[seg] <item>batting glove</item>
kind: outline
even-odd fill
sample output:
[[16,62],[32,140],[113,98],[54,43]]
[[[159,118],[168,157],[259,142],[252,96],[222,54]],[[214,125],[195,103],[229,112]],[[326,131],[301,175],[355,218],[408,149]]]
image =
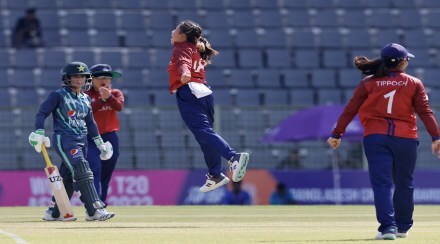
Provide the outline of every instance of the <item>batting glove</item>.
[[44,131],[43,129],[39,129],[34,132],[32,132],[29,136],[29,142],[34,149],[39,153],[41,153],[41,149],[43,142],[46,147],[50,147],[50,139],[44,135]]
[[107,160],[111,158],[113,154],[113,148],[110,142],[108,141],[104,143],[101,137],[98,137],[93,140],[100,151],[101,152],[100,157],[101,160]]

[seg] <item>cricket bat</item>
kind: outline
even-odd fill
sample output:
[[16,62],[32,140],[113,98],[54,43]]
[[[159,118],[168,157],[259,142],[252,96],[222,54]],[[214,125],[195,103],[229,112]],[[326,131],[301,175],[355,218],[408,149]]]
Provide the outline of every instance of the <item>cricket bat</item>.
[[64,218],[69,218],[74,216],[72,206],[67,194],[64,186],[62,177],[61,177],[57,167],[51,163],[51,161],[47,153],[46,147],[43,142],[42,147],[42,153],[44,157],[46,164],[45,172],[49,180],[51,189],[52,191],[61,215]]

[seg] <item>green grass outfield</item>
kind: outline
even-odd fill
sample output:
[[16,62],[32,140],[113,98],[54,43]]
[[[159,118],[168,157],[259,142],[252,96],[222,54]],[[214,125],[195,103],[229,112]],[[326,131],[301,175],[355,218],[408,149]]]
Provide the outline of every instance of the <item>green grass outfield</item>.
[[[78,218],[76,222],[44,222],[41,218],[45,208],[39,207],[6,207],[0,208],[0,243],[56,243],[60,244],[73,243],[205,243],[358,243],[373,243],[384,242],[373,240],[378,226],[374,213],[374,206],[339,206],[318,205],[314,206],[158,206],[120,207],[109,207],[109,211],[114,211],[118,214],[113,219],[103,222],[87,222],[83,219],[85,214],[83,207],[76,207],[75,212]],[[414,216],[415,224],[407,239],[399,239],[394,242],[401,243],[440,243],[440,206],[417,205]]]

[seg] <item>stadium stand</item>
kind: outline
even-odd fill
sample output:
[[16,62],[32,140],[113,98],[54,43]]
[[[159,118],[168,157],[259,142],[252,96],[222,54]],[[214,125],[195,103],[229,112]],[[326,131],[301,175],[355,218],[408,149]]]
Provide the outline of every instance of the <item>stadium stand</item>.
[[[353,56],[364,55],[370,58],[378,57],[380,48],[390,42],[402,42],[416,57],[410,61],[409,73],[422,79],[430,95],[430,101],[437,114],[440,107],[439,93],[440,89],[439,77],[440,55],[437,49],[440,45],[440,1],[434,0],[276,0],[272,1],[260,0],[142,0],[120,1],[92,0],[42,0],[14,1],[0,0],[0,28],[0,77],[4,78],[0,85],[0,123],[2,138],[14,139],[18,134],[22,140],[17,142],[17,147],[0,144],[0,169],[28,169],[40,167],[25,139],[32,128],[37,104],[52,90],[60,85],[60,70],[67,61],[82,61],[90,65],[102,62],[108,63],[123,73],[123,78],[114,81],[114,86],[123,90],[126,97],[126,112],[121,113],[121,156],[118,169],[142,169],[205,168],[198,144],[184,126],[178,114],[174,95],[169,95],[167,68],[170,57],[170,32],[180,20],[193,19],[201,24],[207,37],[220,54],[207,69],[207,78],[213,89],[217,107],[215,128],[237,149],[253,152],[251,167],[274,167],[269,163],[275,155],[287,155],[288,145],[263,145],[258,142],[264,132],[297,109],[322,104],[347,102],[362,76],[352,65]],[[36,49],[13,49],[10,42],[11,28],[27,7],[36,7],[43,27],[44,47]],[[304,164],[316,169],[328,167],[326,146],[319,142],[300,144],[318,154],[309,153]],[[423,156],[416,167],[425,168],[435,167],[432,157]],[[421,151],[427,150],[428,145],[421,144]],[[172,146],[173,150],[165,150],[166,145]]]

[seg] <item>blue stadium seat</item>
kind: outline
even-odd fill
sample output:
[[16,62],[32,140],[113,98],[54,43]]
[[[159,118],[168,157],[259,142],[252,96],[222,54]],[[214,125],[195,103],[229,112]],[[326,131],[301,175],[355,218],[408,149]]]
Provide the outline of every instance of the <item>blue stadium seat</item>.
[[140,89],[131,89],[124,93],[125,101],[125,105],[129,107],[143,107],[147,106],[152,104],[151,103],[150,98],[148,90]]
[[308,0],[297,0],[293,1],[281,1],[280,3],[282,7],[291,9],[306,8],[308,7],[308,3],[307,5]]
[[[10,107],[11,105],[11,97],[8,91],[4,89],[0,89],[0,107]],[[3,118],[3,115],[1,120],[5,119],[7,118]]]
[[343,92],[343,101],[345,104],[348,103],[353,96],[354,92],[355,89],[353,88],[349,89],[344,89]]
[[406,30],[404,33],[404,44],[406,47],[415,48],[428,48],[429,46],[428,41],[428,37],[425,33],[424,30]]
[[169,28],[173,28],[175,24],[173,20],[173,17],[169,11],[153,11],[149,17],[149,23],[148,27],[154,29],[161,29],[168,30],[170,33],[171,29]]
[[0,77],[2,77],[3,82],[0,82],[0,85],[1,89],[5,89],[9,87],[10,85],[10,78],[8,73],[8,69],[4,68],[6,69],[0,68]]
[[435,0],[421,0],[417,2],[419,7],[424,8],[439,8],[440,6],[440,2]]
[[168,65],[170,61],[171,55],[171,49],[157,49],[149,55],[153,56],[150,59],[152,68],[166,68]]
[[11,55],[9,51],[5,49],[0,49],[0,68],[9,68],[11,65],[10,59],[12,55]]
[[[439,70],[436,68],[426,68],[428,69],[424,69],[424,72],[422,82],[423,82],[425,86],[432,87],[440,87],[438,80],[440,76],[440,70]],[[432,97],[431,95],[430,98]]]
[[431,106],[440,106],[440,96],[437,95],[440,94],[440,89],[431,89],[430,93],[428,94],[429,98],[429,102]]
[[229,18],[224,10],[221,10],[217,11],[209,11],[205,17],[205,28],[207,29],[211,29],[215,31],[219,29],[228,29],[229,27]]
[[253,6],[254,8],[263,10],[270,9],[278,9],[280,7],[277,1],[258,0],[257,0],[253,0]]
[[128,53],[128,62],[127,67],[132,68],[145,68],[150,66],[150,56],[148,52],[144,50],[130,50]]
[[[202,24],[203,24],[202,18],[200,16],[196,10],[197,9],[190,9],[183,11],[181,10],[177,12],[177,23],[179,23],[186,20],[191,20],[197,23]],[[179,1],[185,3],[188,1]]]
[[[182,130],[185,126],[185,125],[178,110],[174,109],[159,109],[157,115],[158,122],[159,126],[162,130],[162,133],[164,133],[164,130],[173,131],[173,133],[176,133],[176,131],[182,131]],[[175,102],[175,95],[163,94],[157,94],[166,96],[171,97],[174,99],[174,104]],[[174,137],[172,137],[168,139],[172,139]]]
[[136,88],[143,87],[145,86],[144,77],[142,70],[136,69],[133,69],[129,70],[124,70],[122,74],[123,74],[121,78],[115,80],[118,82],[118,87],[127,88]]
[[144,6],[140,3],[144,1],[134,0],[130,0],[132,1],[115,1],[115,9],[129,9],[138,10],[143,8]]
[[[116,169],[129,169],[129,170],[137,168],[137,163],[135,168],[135,155],[134,148],[130,147],[123,146],[119,148],[120,154],[118,159],[118,163],[116,165]],[[121,132],[120,135],[123,133],[125,132]],[[120,142],[122,142],[121,139]]]
[[255,131],[259,132],[260,131],[264,131],[264,130],[266,126],[265,120],[265,116],[261,111],[260,109],[242,109],[237,115],[237,122],[238,126],[235,130],[241,129],[245,129],[254,133],[255,133]]
[[266,50],[267,58],[267,67],[272,68],[287,68],[292,66],[292,58],[288,49],[273,49],[271,48]]
[[[397,22],[399,27],[405,28],[407,29],[412,28],[416,29],[422,27],[422,17],[418,10],[419,9],[413,8],[415,9],[400,9],[399,11],[398,20]],[[431,24],[428,20],[428,25]]]
[[211,43],[213,48],[219,48],[230,49],[233,45],[233,40],[229,30],[227,29],[215,29],[211,31],[206,31],[208,32],[207,34],[209,42]]
[[[93,16],[94,19],[92,27],[100,31],[103,30],[111,30],[115,31],[117,26],[116,23],[117,18],[114,11],[96,11],[96,12]],[[137,2],[135,1],[120,1],[123,2]]]
[[369,8],[387,8],[391,7],[391,5],[390,0],[365,0],[367,1],[362,1],[363,6]]
[[362,8],[362,3],[361,1],[345,0],[338,0],[334,2],[334,7],[342,8],[345,9],[358,8]]
[[98,63],[106,63],[111,65],[113,69],[123,67],[122,59],[122,55],[120,51],[106,51],[102,50]]
[[244,30],[240,30],[235,37],[235,45],[236,45],[238,49],[245,48],[256,48],[260,46],[259,38],[260,40],[260,38],[255,29],[246,29]]
[[232,1],[227,1],[223,4],[225,4],[225,8],[236,9],[244,9],[246,10],[251,9],[251,0],[236,0]]
[[347,53],[343,50],[324,50],[323,55],[323,63],[324,67],[329,68],[343,68],[348,66]]
[[220,69],[213,69],[209,68],[207,72],[206,70],[205,76],[206,74],[206,79],[208,83],[208,85],[215,87],[227,87],[228,85],[226,81],[226,76],[225,78],[224,70]]
[[318,100],[317,99],[319,105],[328,104],[342,104],[342,100],[341,91],[338,89],[331,89],[325,88],[327,89],[320,89],[317,91],[318,97],[317,96]]
[[82,0],[74,1],[64,0],[60,0],[60,8],[69,9],[86,9],[88,8],[88,4],[89,0]]
[[49,49],[45,49],[44,56],[44,60],[43,65],[44,67],[55,68],[60,68],[62,65],[67,63],[67,59],[66,54],[64,50],[57,50]]
[[258,68],[263,66],[263,60],[261,51],[257,49],[258,50],[250,49],[244,49],[238,51],[238,58],[239,56],[238,62],[240,67],[245,68]]
[[334,69],[316,69],[312,71],[312,77],[311,82],[313,86],[317,88],[326,87],[335,87],[336,85],[336,77]]
[[61,73],[62,65],[59,65],[61,66],[57,69],[52,69],[46,68],[48,69],[42,69],[42,72],[40,78],[39,86],[47,88],[51,90],[53,90],[57,87],[60,87],[62,83],[61,79],[62,77]]
[[177,103],[176,100],[175,94],[170,94],[168,89],[162,89],[160,90],[151,90],[152,95],[153,93],[154,99],[154,103],[152,103],[156,106],[171,106],[175,107]]
[[147,32],[143,30],[134,30],[130,31],[126,31],[125,34],[125,45],[128,47],[140,47],[145,48],[150,46],[150,37],[148,37]]
[[71,30],[73,31],[69,31],[65,38],[66,43],[66,46],[73,47],[87,47],[91,46],[91,41],[87,30]]
[[245,69],[231,69],[230,71],[229,69],[230,75],[227,79],[227,83],[232,87],[243,87],[250,88],[254,87],[253,78],[251,72],[251,70]]
[[[9,40],[7,43],[5,35],[3,32],[0,32],[0,48],[4,48],[7,44],[8,43],[9,45]],[[0,26],[4,25],[3,24],[1,20],[0,21]]]
[[[63,27],[67,28],[69,30],[83,30],[88,28],[89,27],[88,22],[88,15],[84,12],[79,12],[81,13],[75,12],[67,12],[67,14],[64,18],[64,25]],[[66,1],[69,2],[73,2],[71,1]]]
[[229,68],[236,67],[235,57],[234,54],[233,50],[226,50],[228,49],[222,50],[220,50],[216,49],[219,51],[219,55],[214,56],[212,59],[212,64],[209,66],[207,67],[224,68]]
[[33,69],[15,69],[11,78],[11,86],[15,87],[24,88],[31,88],[35,87],[36,83],[35,78],[35,74]]
[[359,56],[364,56],[370,59],[380,58],[380,52],[376,50],[377,51],[370,49],[352,49],[350,52],[350,60],[354,60],[354,57]]
[[290,91],[290,105],[293,106],[298,107],[313,106],[315,103],[315,95],[314,90],[310,89],[296,89]]
[[[9,12],[9,14],[6,18],[5,24],[5,28],[12,30],[16,24],[19,18],[23,17],[24,15],[24,11],[22,10],[11,9]],[[10,24],[7,24],[8,23]]]
[[171,32],[168,30],[156,30],[151,37],[151,46],[158,48],[170,48],[171,46],[170,42],[171,36]]
[[51,10],[55,8],[59,8],[58,1],[54,1],[40,0],[33,0],[33,5],[36,9],[47,10]]
[[315,15],[313,23],[314,23],[314,26],[321,27],[334,27],[336,28],[340,26],[339,17],[336,12],[335,9],[321,9],[323,10],[319,10]]
[[307,6],[311,8],[332,8],[333,6],[333,1],[329,1],[313,0],[307,0]]
[[261,96],[259,92],[258,91],[244,88],[243,89],[239,89],[236,95],[236,104],[239,106],[260,106],[261,104]]
[[286,48],[287,46],[287,36],[283,29],[276,29],[270,28],[272,29],[265,29],[264,33],[261,37],[262,46],[267,47]]
[[72,60],[69,61],[78,61],[83,62],[89,66],[90,67],[96,63],[97,63],[95,60],[95,56],[96,56],[94,52],[90,50],[85,51],[87,50],[81,51],[75,50],[72,54]]
[[435,47],[440,47],[440,33],[436,31],[434,31],[431,37],[431,41],[430,46]]
[[[158,169],[162,168],[162,164],[161,160],[162,156],[161,157],[162,151],[160,151],[155,148],[143,148],[139,150],[135,150],[136,166],[137,169]],[[156,1],[159,2],[166,2],[164,1]]]
[[304,68],[317,68],[319,65],[319,54],[317,50],[297,50],[295,53],[295,63],[297,67]]
[[215,11],[224,9],[224,6],[223,1],[213,0],[204,0],[199,2],[199,7],[202,9],[206,9],[210,11],[215,10]]
[[343,14],[341,23],[343,27],[344,26],[350,28],[365,28],[367,25],[366,21],[366,17],[363,9],[361,10],[356,10],[358,9],[354,10],[350,10],[344,11],[344,16]]
[[345,46],[349,47],[350,48],[371,48],[372,46],[371,35],[369,34],[367,29],[359,28],[361,29],[350,29],[346,36],[347,41],[346,42]]
[[105,47],[116,47],[120,46],[118,34],[113,30],[109,31],[98,31],[97,35],[95,37],[95,41],[94,46]]
[[197,5],[198,1],[196,0],[185,1],[177,0],[171,0],[170,3],[170,8],[180,10],[178,11],[185,10],[192,10],[197,9]]
[[20,49],[19,51],[18,49],[15,55],[16,60],[15,65],[18,68],[33,68],[39,66],[37,53],[35,49]]
[[318,36],[317,46],[319,47],[330,48],[339,48],[343,46],[343,37],[341,33],[337,30],[329,30],[327,31],[322,31]]
[[229,106],[233,104],[233,102],[231,94],[229,89],[214,89],[213,91],[213,95],[215,103],[215,104],[220,105],[225,105]]
[[134,11],[136,12],[130,11],[124,11],[122,15],[120,17],[120,29],[125,30],[144,30],[145,28],[145,19],[143,13],[139,11]]
[[396,25],[394,17],[389,9],[382,11],[378,10],[371,13],[371,15],[367,16],[368,18],[367,22],[370,27],[381,28],[392,28]]
[[162,88],[164,89],[168,88],[169,84],[168,80],[169,78],[169,76],[166,70],[162,69],[150,69],[149,72],[148,76],[148,80],[147,85],[151,87],[158,88]]
[[360,82],[363,77],[362,76],[361,72],[358,70],[352,68],[350,69],[340,69],[339,72],[339,85],[343,87],[349,88],[353,88],[357,86]]
[[192,161],[191,163],[190,154],[192,153],[186,150],[182,150],[185,149],[180,147],[176,147],[171,150],[164,150],[163,152],[164,162],[161,168],[162,169],[187,169],[189,164],[190,165],[194,163]]
[[259,88],[280,88],[281,86],[280,77],[280,73],[278,70],[274,69],[260,69],[256,70],[256,86]]
[[251,10],[242,10],[240,11],[234,11],[233,15],[231,17],[231,26],[238,28],[255,28],[256,24],[255,23],[255,17]]
[[23,0],[21,1],[9,1],[5,2],[6,4],[6,9],[24,9],[30,7],[30,3],[29,0]]
[[[307,9],[303,9],[299,10],[297,9],[293,9],[295,10],[289,10],[289,12],[287,15],[287,26],[298,27],[309,27],[311,24],[310,17]],[[289,2],[297,2],[295,1],[286,1]]]
[[266,11],[261,11],[259,15],[257,16],[257,20],[258,26],[265,28],[278,28],[283,26],[283,18],[279,11],[280,10],[264,10]]
[[419,67],[428,67],[433,65],[434,63],[430,60],[432,59],[428,49],[420,48],[415,49],[411,48],[408,48],[408,50],[416,56],[416,58],[410,59],[410,66],[414,67],[412,68]]
[[33,89],[26,90],[24,89],[19,89],[18,91],[17,89],[17,94],[15,95],[16,99],[16,103],[13,105],[18,106],[35,106],[36,104],[40,104],[39,96],[38,96],[37,92]]
[[268,111],[267,109],[268,121],[268,126],[271,127],[272,127],[278,124],[285,119],[292,113],[291,110],[280,109],[269,109]]
[[315,36],[311,31],[307,30],[303,31],[295,31],[292,35],[292,46],[296,48],[314,48],[315,46]]
[[[237,148],[241,147],[240,134],[235,131],[225,130],[221,132],[221,137],[226,140],[231,147]],[[222,124],[224,124],[223,122]],[[200,149],[199,150],[200,152]]]
[[308,87],[309,85],[309,71],[307,70],[292,69],[288,69],[283,71],[284,77],[284,83],[283,81],[284,86],[288,88],[297,87]]
[[46,48],[51,47],[56,47],[61,46],[61,37],[58,29],[54,30],[53,30],[47,29],[49,30],[45,30],[44,33],[43,40],[44,38],[44,44]]
[[413,0],[391,0],[391,4],[393,7],[406,8],[416,8],[418,2]]
[[43,33],[43,37],[45,37],[45,34],[46,30],[51,29],[53,29],[58,30],[60,26],[60,17],[59,17],[57,12],[54,13],[54,11],[38,11],[37,15],[40,20],[41,27],[44,29]]
[[377,31],[375,35],[375,47],[379,48],[380,49],[382,48],[389,43],[393,42],[398,43],[402,43],[399,35],[395,29],[381,29]]
[[274,90],[266,89],[263,94],[264,100],[263,104],[266,105],[279,105],[284,106],[289,104],[288,101],[288,92],[284,90]]

